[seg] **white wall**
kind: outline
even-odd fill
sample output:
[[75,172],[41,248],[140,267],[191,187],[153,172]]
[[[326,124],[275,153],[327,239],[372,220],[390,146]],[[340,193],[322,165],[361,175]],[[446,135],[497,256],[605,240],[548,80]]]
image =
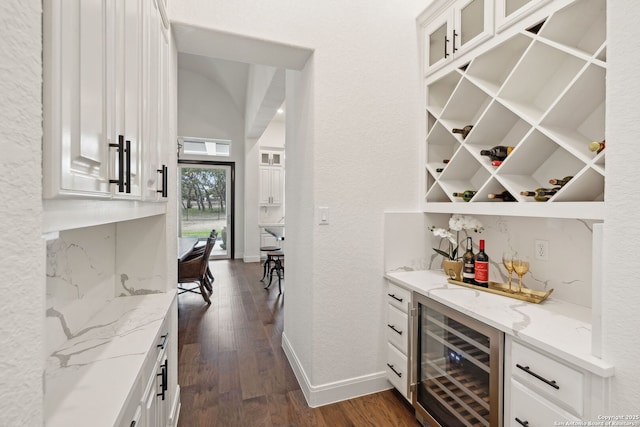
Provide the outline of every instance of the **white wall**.
[[605,181],[606,217],[604,233],[603,357],[615,365],[616,373],[612,389],[611,414],[638,414],[640,410],[640,370],[637,356],[640,352],[640,338],[637,331],[640,321],[640,287],[635,273],[640,270],[640,260],[636,255],[640,240],[640,228],[637,223],[640,210],[640,199],[637,195],[640,178],[638,140],[640,133],[640,80],[637,73],[640,68],[640,27],[638,19],[640,15],[640,3],[633,0],[610,0],[608,4],[607,79],[606,130],[607,148],[607,176]]
[[42,204],[41,199],[41,150],[42,136],[41,73],[41,2],[24,2],[16,0],[0,1],[0,110],[0,193],[2,197],[0,203],[0,289],[2,300],[0,307],[0,426],[32,426],[43,425],[43,388],[42,379],[44,367],[45,259],[45,245],[41,237]]
[[[371,379],[373,387],[383,375],[381,331],[382,305],[383,211],[390,209],[417,209],[418,172],[419,86],[415,18],[427,2],[385,1],[314,1],[298,2],[212,1],[182,0],[171,2],[170,16],[175,20],[204,27],[314,49],[313,57],[294,86],[296,102],[289,103],[289,81],[287,85],[287,272],[287,303],[285,307],[285,335],[297,355],[311,387],[320,394],[329,389]],[[318,205],[331,208],[331,225],[319,227],[314,217]],[[296,128],[289,138],[289,121]]]
[[[244,185],[245,179],[244,112],[238,111],[230,95],[218,84],[197,73],[178,68],[177,107],[178,124],[177,128],[178,136],[227,139],[232,140],[231,157],[204,157],[199,159],[207,161],[215,160],[220,161],[235,162],[236,179],[235,184],[235,245],[234,250],[236,258],[242,258],[244,253],[244,219],[245,204]],[[198,160],[199,156],[181,155],[181,159],[191,159]]]

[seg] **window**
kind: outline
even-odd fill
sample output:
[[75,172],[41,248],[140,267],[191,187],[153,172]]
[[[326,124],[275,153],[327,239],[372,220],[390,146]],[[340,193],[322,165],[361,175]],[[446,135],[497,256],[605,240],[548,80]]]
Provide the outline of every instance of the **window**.
[[215,156],[226,157],[230,157],[231,146],[232,140],[198,138],[190,137],[179,137],[179,146],[185,155]]

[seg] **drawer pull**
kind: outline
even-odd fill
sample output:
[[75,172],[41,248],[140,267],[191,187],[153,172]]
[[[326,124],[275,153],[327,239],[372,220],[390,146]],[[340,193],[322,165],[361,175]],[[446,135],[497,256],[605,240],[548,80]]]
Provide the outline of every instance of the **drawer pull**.
[[168,337],[168,334],[165,334],[161,336],[162,341],[158,344],[157,343],[157,348],[164,349],[166,345]]
[[525,427],[527,427],[529,426],[529,422],[525,420],[525,421],[520,420],[517,416],[515,419],[516,422]]
[[388,294],[388,296],[398,301],[399,302],[403,302],[403,298],[399,298],[394,295],[396,294]]
[[555,380],[549,380],[537,374],[530,370],[529,366],[523,366],[519,364],[516,364],[516,367],[522,370],[536,378],[544,382],[550,386],[556,389],[559,389],[559,386],[557,385]]
[[387,365],[398,377],[402,378],[402,373],[394,369],[394,365],[387,363]]
[[388,327],[392,329],[392,330],[400,335],[402,335],[403,331],[396,329],[394,325],[388,324]]

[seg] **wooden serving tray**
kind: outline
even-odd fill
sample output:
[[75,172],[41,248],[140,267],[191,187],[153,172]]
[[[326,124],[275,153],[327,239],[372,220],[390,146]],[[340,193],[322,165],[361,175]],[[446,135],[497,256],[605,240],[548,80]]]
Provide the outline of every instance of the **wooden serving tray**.
[[[544,292],[523,288],[521,292],[513,291],[515,292],[509,292],[509,288],[508,284],[490,281],[488,288],[481,287],[460,281],[448,279],[449,283],[499,295],[533,303],[540,303],[547,299],[549,295],[553,292],[553,289]],[[517,284],[513,284],[512,289],[517,288]]]

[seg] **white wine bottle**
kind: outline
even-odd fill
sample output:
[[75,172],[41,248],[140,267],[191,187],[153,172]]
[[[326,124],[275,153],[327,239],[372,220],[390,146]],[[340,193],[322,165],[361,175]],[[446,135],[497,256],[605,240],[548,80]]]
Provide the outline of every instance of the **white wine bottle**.
[[559,186],[561,187],[567,184],[573,177],[574,176],[567,176],[561,179],[550,179],[549,182],[550,184]]
[[512,202],[516,201],[515,197],[512,194],[505,190],[506,191],[504,191],[500,193],[488,193],[487,198],[495,200],[501,200],[505,202]]
[[467,190],[463,192],[454,192],[453,195],[455,197],[459,197],[463,199],[463,201],[468,202],[473,198],[476,193],[476,191],[471,190]]
[[605,140],[604,140],[600,142],[591,142],[588,146],[589,150],[598,154],[605,149]]
[[453,128],[452,131],[453,133],[457,133],[461,134],[463,139],[465,139],[473,127],[473,125],[468,125],[461,128]]
[[475,283],[475,256],[473,252],[473,246],[471,237],[467,237],[466,252],[464,253],[462,258],[463,262],[463,273],[462,271],[463,282],[473,284]]
[[519,194],[530,197],[534,197],[535,201],[545,202],[551,198],[560,188],[539,188],[534,191],[523,191]]

